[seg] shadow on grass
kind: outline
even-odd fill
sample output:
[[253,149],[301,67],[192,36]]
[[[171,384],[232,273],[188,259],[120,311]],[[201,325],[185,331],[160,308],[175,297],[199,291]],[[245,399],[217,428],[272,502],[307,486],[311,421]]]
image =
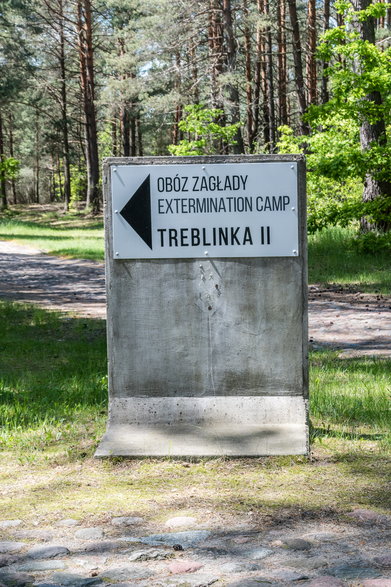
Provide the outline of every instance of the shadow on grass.
[[320,231],[309,237],[308,257],[309,261],[309,283],[340,283],[345,284],[352,283],[361,291],[375,292],[379,290],[389,294],[391,284],[389,252],[380,250],[375,253],[363,253],[357,246],[357,234],[353,229],[334,227]]
[[315,441],[315,439],[319,438],[321,439],[332,438],[350,440],[360,440],[379,441],[384,440],[388,437],[387,433],[366,433],[342,431],[338,430],[333,430],[330,428],[325,428],[314,426],[311,431],[311,442]]
[[73,422],[77,413],[88,411],[92,414],[105,406],[107,401],[106,380],[106,351],[105,322],[99,319],[75,318],[43,310],[36,307],[19,304],[0,302],[0,424],[3,431],[35,429],[48,424],[63,424],[67,422]]
[[[318,425],[324,434],[346,437],[345,429],[352,431],[352,438],[359,438],[361,433],[375,440],[380,436],[384,439],[390,437],[391,423],[389,384],[391,377],[391,359],[371,357],[339,358],[334,351],[324,351],[312,352],[310,356],[311,406],[312,417],[316,419]],[[360,430],[360,425],[365,430]]]
[[83,247],[83,250],[81,250],[76,248],[68,247],[61,248],[49,251],[48,254],[57,256],[68,257],[75,259],[80,259],[92,261],[104,261],[104,251],[98,251],[94,249],[87,249]]
[[[33,240],[54,241],[62,241],[75,240],[75,235],[61,235],[25,234],[20,234],[10,235],[6,233],[0,233],[0,240],[6,240],[11,238],[14,240],[18,240],[29,241]],[[98,235],[84,235],[83,233],[82,237],[83,241],[94,240],[101,241],[102,237]],[[73,233],[75,230],[73,228]]]
[[[53,231],[73,231],[77,230],[81,232],[91,230],[99,230],[104,228],[103,220],[95,221],[90,222],[84,226],[76,224],[78,219],[76,216],[74,219],[58,218],[48,219],[46,218],[41,220],[37,219],[36,221],[23,220],[4,218],[0,218],[0,225],[11,226],[17,228],[23,227],[30,228],[34,230],[41,229],[47,229]],[[60,225],[53,225],[54,222],[60,222]],[[69,225],[63,223],[70,221]]]

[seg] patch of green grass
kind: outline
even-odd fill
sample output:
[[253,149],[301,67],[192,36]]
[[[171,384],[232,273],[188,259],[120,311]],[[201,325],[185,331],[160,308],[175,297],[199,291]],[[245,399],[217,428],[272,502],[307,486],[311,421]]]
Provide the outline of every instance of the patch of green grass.
[[375,253],[362,253],[356,243],[357,233],[356,228],[347,228],[333,227],[318,232],[309,236],[308,243],[309,282],[326,284],[335,283],[352,286],[363,292],[390,294],[391,288],[391,265],[389,252],[379,251]]
[[0,240],[13,240],[19,243],[28,245],[48,253],[66,257],[99,260],[104,260],[104,243],[103,220],[84,216],[79,213],[71,213],[63,214],[58,211],[47,212],[29,207],[25,211],[19,210],[0,215]]
[[105,321],[71,317],[20,304],[0,303],[0,447],[14,447],[23,451],[46,449],[59,443],[75,444],[82,442],[87,428],[90,438],[96,438],[95,424],[105,418],[107,401]]
[[311,354],[310,366],[311,414],[313,422],[316,428],[314,433],[321,437],[336,435],[347,438],[366,438],[370,440],[379,440],[385,449],[391,448],[391,361],[386,359],[366,357],[351,359],[339,358],[338,353],[330,351],[318,351]]

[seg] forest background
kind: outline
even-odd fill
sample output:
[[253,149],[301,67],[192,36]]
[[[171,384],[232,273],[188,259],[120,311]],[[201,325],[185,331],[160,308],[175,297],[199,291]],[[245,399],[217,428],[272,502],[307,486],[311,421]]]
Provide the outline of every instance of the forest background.
[[2,0],[0,11],[0,190],[2,209],[10,204],[64,202],[64,208],[85,206],[87,211],[97,213],[101,207],[101,160],[108,156],[179,155],[229,153],[306,153],[308,169],[308,225],[310,233],[329,225],[356,223],[366,235],[365,247],[390,247],[391,203],[390,128],[391,72],[390,4],[366,0],[223,0]]

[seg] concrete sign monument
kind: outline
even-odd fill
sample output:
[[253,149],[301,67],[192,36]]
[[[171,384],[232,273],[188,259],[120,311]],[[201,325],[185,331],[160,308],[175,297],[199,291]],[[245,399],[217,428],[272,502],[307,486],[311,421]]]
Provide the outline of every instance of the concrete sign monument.
[[124,455],[133,456],[182,456],[304,454],[308,451],[307,377],[307,328],[305,198],[305,168],[302,156],[219,156],[215,157],[113,158],[106,160],[104,169],[108,316],[109,386],[109,417],[107,431],[96,452],[96,456]]

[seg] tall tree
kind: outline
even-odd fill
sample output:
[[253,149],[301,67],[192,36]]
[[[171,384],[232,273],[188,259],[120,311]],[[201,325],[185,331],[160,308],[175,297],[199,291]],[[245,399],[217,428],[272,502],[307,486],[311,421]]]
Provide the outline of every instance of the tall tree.
[[[322,65],[321,93],[321,102],[325,103],[329,100],[328,81],[327,75],[325,73],[328,66],[328,62],[323,62]],[[330,27],[330,0],[324,0],[323,9],[323,35]]]
[[[376,108],[378,112],[383,112],[383,98],[379,89],[373,89],[363,98],[369,105],[368,113],[369,115],[363,118],[360,128],[360,140],[363,151],[367,151],[375,147],[385,147],[387,144],[387,139],[385,117],[380,115],[374,117],[369,114],[372,105]],[[386,180],[376,178],[373,174],[368,173],[365,178],[363,197],[364,202],[370,202],[384,196],[387,200],[386,207],[391,215],[391,183],[390,179]],[[375,31],[375,17],[367,12],[366,18],[357,18],[357,25],[362,41],[369,44],[374,45],[376,40]],[[364,217],[361,222],[362,230],[369,230],[376,228],[383,230],[389,230],[391,227],[391,220],[383,220],[373,223]],[[372,0],[356,0],[355,7],[359,14],[363,15],[372,4]]]
[[307,93],[307,104],[316,104],[317,100],[317,70],[315,54],[316,50],[316,0],[308,0],[307,11],[307,40],[306,63]]
[[285,0],[277,0],[277,34],[278,56],[278,94],[279,116],[279,125],[288,125],[288,114],[287,91],[288,84],[287,75],[287,58],[286,35],[286,5]]
[[4,211],[8,206],[7,194],[5,173],[5,169],[2,168],[5,166],[5,158],[6,158],[4,150],[4,141],[3,120],[3,116],[0,108],[0,191],[1,207]]
[[100,209],[101,197],[101,192],[99,182],[99,164],[95,96],[95,80],[93,35],[92,12],[91,0],[77,0],[77,26],[80,72],[80,77],[85,119],[85,147],[87,167],[87,193],[86,206],[91,208],[92,213],[98,213]]
[[[228,75],[228,80],[225,84],[226,91],[228,95],[228,108],[230,112],[230,124],[237,124],[240,120],[240,101],[239,92],[237,84],[233,79],[236,73],[237,53],[236,47],[237,45],[235,37],[233,22],[233,15],[232,11],[231,0],[222,0],[222,7],[225,39],[226,43],[226,71]],[[234,152],[239,153],[244,153],[244,145],[240,127],[238,127],[235,139]]]
[[47,65],[51,64],[54,75],[51,77],[47,75],[41,77],[38,83],[43,88],[54,98],[59,107],[59,119],[58,124],[61,144],[57,147],[63,159],[63,179],[64,209],[68,210],[71,197],[71,174],[70,170],[71,162],[70,144],[69,139],[68,94],[67,47],[72,41],[68,38],[66,29],[70,26],[70,15],[66,13],[66,0],[41,0],[42,8],[37,8],[37,13],[40,17],[42,30],[47,32],[44,36],[45,46],[41,50],[47,54]]
[[308,126],[304,120],[304,115],[307,108],[307,102],[305,92],[302,57],[302,47],[299,23],[296,0],[287,0],[288,3],[290,20],[292,31],[292,43],[295,78],[296,91],[298,99],[300,122],[300,130],[303,135],[308,134]]

